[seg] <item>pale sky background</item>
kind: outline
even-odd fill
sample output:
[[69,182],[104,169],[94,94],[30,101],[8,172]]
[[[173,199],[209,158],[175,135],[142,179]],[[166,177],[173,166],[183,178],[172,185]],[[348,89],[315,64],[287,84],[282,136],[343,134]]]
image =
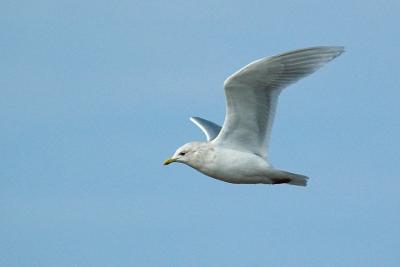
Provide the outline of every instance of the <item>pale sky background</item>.
[[[400,177],[399,173],[400,95],[399,49],[400,45],[400,1],[285,1],[94,1],[60,0],[19,1],[3,0],[0,4],[0,267],[178,266],[400,266]],[[209,178],[183,165],[162,166],[161,162],[185,142],[204,139],[202,133],[187,119],[191,116],[200,116],[222,124],[225,110],[222,82],[228,75],[253,60],[285,51],[316,45],[344,45],[347,52],[316,73],[292,86],[281,95],[272,136],[270,158],[275,167],[308,175],[310,179],[308,187],[252,185],[232,185]]]

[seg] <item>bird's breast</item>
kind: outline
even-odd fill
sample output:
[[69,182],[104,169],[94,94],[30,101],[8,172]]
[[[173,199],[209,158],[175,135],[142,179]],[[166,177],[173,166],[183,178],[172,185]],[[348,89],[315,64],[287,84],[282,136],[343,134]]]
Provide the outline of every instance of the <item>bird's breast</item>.
[[207,157],[207,160],[197,170],[211,177],[228,182],[235,183],[245,183],[250,182],[251,179],[255,179],[264,175],[265,170],[269,167],[268,163],[262,158],[254,154],[240,151],[222,148],[216,148],[214,151],[212,156]]

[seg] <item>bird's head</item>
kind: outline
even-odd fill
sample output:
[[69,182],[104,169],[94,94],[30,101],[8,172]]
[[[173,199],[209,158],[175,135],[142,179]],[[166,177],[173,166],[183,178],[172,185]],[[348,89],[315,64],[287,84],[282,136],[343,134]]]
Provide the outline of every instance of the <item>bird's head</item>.
[[201,155],[204,149],[203,150],[204,143],[202,142],[190,142],[178,148],[172,157],[164,161],[163,165],[168,165],[171,163],[175,162],[182,163],[186,164],[190,166],[195,166],[198,161],[201,160]]

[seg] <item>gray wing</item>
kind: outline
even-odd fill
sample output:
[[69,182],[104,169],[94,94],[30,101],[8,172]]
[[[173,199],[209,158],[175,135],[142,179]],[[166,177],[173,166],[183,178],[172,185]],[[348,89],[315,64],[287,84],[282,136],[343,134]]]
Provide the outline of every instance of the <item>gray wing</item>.
[[207,141],[210,141],[216,138],[218,135],[222,127],[212,122],[205,119],[203,119],[199,117],[191,117],[190,120],[200,128],[204,133],[206,135]]
[[289,52],[268,58],[264,58],[253,62],[239,70],[228,78],[224,84],[227,106],[226,115],[222,130],[213,142],[219,145],[238,150],[251,152],[261,156],[266,157],[268,143],[270,135],[276,107],[279,94],[283,88],[312,73],[339,55],[344,51],[343,47],[313,47]]

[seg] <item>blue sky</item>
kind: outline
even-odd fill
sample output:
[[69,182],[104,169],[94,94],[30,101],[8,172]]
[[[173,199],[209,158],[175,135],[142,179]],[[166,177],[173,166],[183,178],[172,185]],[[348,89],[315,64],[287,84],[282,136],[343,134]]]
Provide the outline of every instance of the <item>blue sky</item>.
[[[399,266],[400,229],[399,162],[400,109],[399,104],[399,59],[400,33],[398,22],[399,1],[184,1],[7,1],[0,2],[1,57],[0,138],[0,266],[16,267],[55,266]],[[204,139],[202,133],[187,120],[191,116],[200,116],[222,124],[225,110],[222,82],[231,73],[254,59],[293,49],[315,45],[344,45],[347,52],[313,75],[292,86],[281,95],[271,141],[270,159],[277,168],[309,175],[309,187],[250,185],[232,185],[206,177],[184,165],[161,166],[161,162],[185,142]]]

